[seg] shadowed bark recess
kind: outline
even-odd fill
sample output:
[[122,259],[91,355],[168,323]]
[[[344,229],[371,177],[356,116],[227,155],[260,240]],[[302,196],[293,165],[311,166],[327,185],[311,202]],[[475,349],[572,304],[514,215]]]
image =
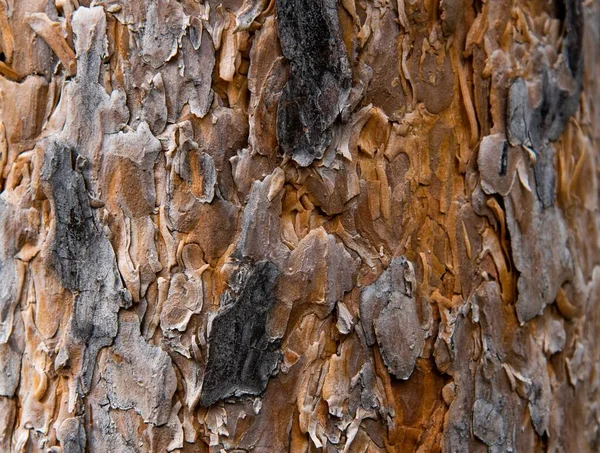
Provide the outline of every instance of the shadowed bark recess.
[[0,452],[6,453],[437,452],[598,452],[600,447],[600,106],[600,1],[573,0],[0,0]]

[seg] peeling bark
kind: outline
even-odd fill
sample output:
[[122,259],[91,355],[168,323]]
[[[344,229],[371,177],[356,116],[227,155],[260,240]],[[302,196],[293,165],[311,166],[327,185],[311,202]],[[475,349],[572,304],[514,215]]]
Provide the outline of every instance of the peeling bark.
[[0,0],[0,452],[331,452],[598,451],[600,447],[600,207],[598,199],[600,124],[600,3],[591,1],[335,0]]

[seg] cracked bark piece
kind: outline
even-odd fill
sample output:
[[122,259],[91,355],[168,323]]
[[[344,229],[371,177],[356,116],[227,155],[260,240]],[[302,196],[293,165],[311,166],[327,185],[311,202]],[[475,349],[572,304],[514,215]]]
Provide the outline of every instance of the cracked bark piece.
[[[456,328],[452,335],[450,346],[447,352],[451,357],[447,365],[447,373],[453,377],[456,393],[448,409],[444,430],[444,450],[452,452],[462,451],[467,447],[470,451],[475,450],[476,443],[472,436],[473,424],[473,416],[464,408],[473,408],[475,403],[475,385],[472,372],[463,373],[459,370],[466,362],[470,368],[476,366],[475,355],[475,349],[476,345],[473,341],[474,324],[470,320],[459,315],[456,321]],[[439,348],[435,353],[436,363],[440,361]],[[446,345],[445,341],[438,337],[438,344]]]
[[160,315],[160,321],[161,327],[165,336],[170,336],[175,331],[185,332],[186,329],[192,315],[200,313],[203,303],[203,289],[201,280],[195,278],[191,279],[187,279],[184,274],[179,273],[172,278],[169,290],[168,297],[163,306]]
[[[191,123],[187,121],[180,124],[179,129],[179,139],[180,143],[173,156],[170,171],[167,189],[169,216],[173,224],[173,228],[180,232],[201,231],[211,231],[210,235],[195,234],[205,253],[213,256],[214,246],[204,246],[213,243],[219,243],[218,249],[224,250],[230,242],[230,236],[227,232],[235,222],[236,208],[228,201],[223,199],[222,194],[218,189],[218,182],[224,179],[221,169],[217,167],[212,155],[201,150],[198,144],[188,136],[193,134]],[[201,140],[202,146],[208,146],[207,141]]]
[[[13,116],[3,116],[2,120],[5,138],[9,145],[29,141],[40,133],[44,122],[44,117],[48,114],[44,99],[48,94],[49,85],[44,77],[31,75],[19,83],[0,77],[0,101],[4,110],[14,112]],[[14,161],[15,157],[8,155],[4,170],[5,174]],[[21,118],[25,117],[28,109],[33,109],[36,113],[24,122]]]
[[236,14],[235,29],[237,31],[242,31],[248,29],[256,18],[260,15],[267,5],[267,0],[245,0],[242,6]]
[[510,146],[502,134],[495,134],[484,137],[480,144],[478,156],[478,165],[481,177],[481,184],[484,191],[489,194],[498,193],[505,197],[510,191],[516,178],[517,172],[517,166],[522,158],[521,150]]
[[145,15],[145,26],[143,30],[143,36],[141,41],[144,60],[155,69],[160,67],[177,53],[179,41],[185,32],[186,24],[186,17],[179,2],[172,0],[159,0],[147,3],[147,9]]
[[31,267],[31,272],[34,288],[44,288],[44,291],[38,290],[36,294],[37,299],[36,303],[37,307],[35,319],[36,326],[42,336],[47,339],[53,338],[63,323],[63,318],[65,313],[69,308],[63,302],[68,299],[69,291],[62,286],[58,277],[49,264],[51,261],[51,257],[44,257],[40,254],[36,259],[32,260]]
[[441,26],[444,36],[449,36],[455,33],[456,29],[460,26],[460,22],[463,18],[464,12],[464,2],[461,0],[440,0],[441,15],[440,15],[442,22]]
[[407,96],[398,80],[399,69],[401,64],[402,52],[398,47],[398,42],[400,34],[400,27],[397,22],[397,13],[391,5],[386,8],[373,8],[370,18],[370,23],[366,22],[364,27],[372,30],[364,49],[359,57],[361,62],[365,64],[365,68],[359,71],[361,82],[366,84],[364,98],[366,103],[371,103],[376,107],[380,108],[389,116],[395,119],[399,116],[398,112],[406,105]]
[[288,75],[277,36],[277,29],[275,18],[271,16],[266,19],[261,29],[256,32],[253,45],[250,51],[250,63],[248,77],[248,88],[250,92],[249,112],[249,140],[252,150],[262,155],[273,155],[277,147],[277,110],[282,91],[286,83]]
[[[360,182],[356,172],[356,168],[353,162],[340,165],[331,165],[338,168],[318,167],[310,170],[311,172],[306,181],[306,187],[314,197],[316,203],[327,215],[335,215],[344,211],[346,204],[360,193]],[[337,163],[341,160],[338,156]]]
[[[581,86],[580,81],[563,77],[558,71],[552,71],[544,69],[541,75],[541,83],[542,97],[540,105],[533,112],[530,127],[544,139],[555,141],[559,138],[569,118],[574,115],[579,104],[579,97]],[[533,142],[534,147],[539,146],[539,143]]]
[[74,308],[69,323],[69,334],[57,360],[64,364],[69,358],[69,349],[74,343],[85,348],[82,367],[79,377],[81,381],[80,391],[85,394],[89,390],[97,353],[103,347],[111,344],[118,331],[117,318],[118,309],[130,305],[130,297],[123,288],[112,247],[101,228],[96,221],[90,205],[83,176],[73,167],[78,153],[61,143],[52,143],[47,150],[42,171],[42,178],[46,194],[50,200],[55,218],[47,251],[52,256],[53,264],[63,286],[71,291],[74,297]]
[[256,261],[266,259],[282,266],[289,255],[289,251],[282,242],[280,237],[281,207],[281,193],[270,202],[268,196],[273,180],[273,176],[269,175],[262,181],[254,181],[242,217],[241,226],[235,249],[232,256],[237,259],[250,258]]
[[[143,453],[143,448],[151,446],[151,441],[148,437],[144,429],[146,427],[141,417],[133,410],[124,411],[111,409],[110,405],[105,404],[92,406],[94,415],[90,419],[90,426],[88,428],[88,451],[93,451],[133,453]],[[140,443],[139,439],[143,436],[144,441]]]
[[[433,48],[428,51],[422,51],[423,43],[427,40],[426,36],[421,36],[421,42],[415,41],[415,50],[418,56],[410,61],[413,63],[407,67],[413,81],[417,100],[424,103],[426,110],[437,115],[449,108],[455,96],[455,79],[454,72],[458,70],[453,67],[451,56],[446,52],[433,52]],[[423,74],[428,74],[428,76],[423,76]]]
[[6,353],[13,348],[14,344],[10,341],[15,317],[15,311],[18,305],[25,275],[25,269],[15,257],[18,251],[18,244],[22,239],[21,235],[18,230],[25,219],[22,216],[22,212],[6,200],[4,196],[0,196],[0,311],[0,344],[3,348],[7,348]]
[[493,281],[482,282],[477,289],[471,303],[477,314],[473,316],[480,326],[483,350],[475,373],[475,391],[472,415],[473,435],[494,450],[502,451],[513,450],[520,443],[517,436],[509,427],[515,425],[524,415],[527,403],[515,392],[508,374],[505,361],[510,363],[511,358],[509,354],[510,344],[504,333],[508,330],[517,333],[518,329],[513,316],[506,319],[506,311],[498,283]]
[[153,214],[156,204],[156,193],[153,168],[161,149],[160,141],[151,133],[147,122],[141,122],[135,131],[121,132],[114,134],[109,134],[104,138],[102,147],[103,159],[101,173],[102,177],[108,187],[117,186],[121,189],[117,192],[107,191],[103,197],[113,214],[120,210],[127,216],[133,219]]
[[154,76],[148,89],[148,91],[142,102],[142,120],[148,123],[150,129],[154,135],[158,135],[163,132],[167,124],[167,117],[168,113],[166,103],[165,87],[161,73],[159,72]]
[[513,146],[524,144],[525,145],[531,146],[531,139],[529,136],[529,131],[531,119],[532,108],[530,104],[528,89],[525,80],[519,76],[511,85],[509,89],[507,104],[507,135],[510,142]]
[[418,357],[423,349],[426,333],[420,322],[416,298],[416,283],[413,265],[404,258],[392,258],[390,265],[372,285],[366,287],[361,291],[360,302],[360,317],[366,336],[368,344],[374,344],[375,339],[379,345],[384,361],[388,369],[396,378],[405,380],[409,378],[413,371]]
[[544,169],[551,168],[554,155],[547,141],[557,141],[565,128],[567,122],[577,111],[582,87],[583,67],[582,52],[583,38],[581,30],[582,20],[582,6],[580,0],[560,0],[566,14],[564,18],[566,35],[564,38],[562,50],[565,55],[566,63],[558,64],[551,68],[543,66],[538,72],[540,99],[536,106],[532,106],[526,81],[520,77],[514,80],[509,89],[507,104],[507,130],[509,139],[512,145],[522,144],[532,147],[538,157],[536,164],[536,179],[538,179],[538,193],[545,206],[552,205],[551,194],[554,188],[554,182],[550,176],[541,177],[548,172]]
[[534,169],[534,173],[536,193],[544,208],[550,207],[554,204],[556,196],[556,180],[555,159],[556,153],[553,146],[550,144],[543,144],[540,148],[539,146]]
[[[574,259],[567,245],[568,237],[567,224],[563,214],[556,206],[544,207],[542,203],[531,190],[530,184],[533,180],[533,169],[519,170],[519,180],[513,186],[505,200],[506,210],[506,220],[511,239],[512,252],[515,265],[520,274],[517,282],[518,295],[516,309],[519,321],[523,323],[530,320],[541,313],[545,306],[553,302],[562,284],[569,279],[573,272]],[[538,263],[547,263],[541,268]]]
[[86,446],[87,442],[84,424],[81,418],[76,418],[74,417],[65,419],[61,424],[57,436],[63,450],[64,451],[70,453],[84,453],[86,450]]
[[[353,289],[354,276],[358,269],[358,262],[350,254],[341,242],[337,242],[335,236],[326,232],[324,228],[316,228],[301,240],[298,245],[291,253],[285,264],[285,272],[280,281],[278,290],[284,303],[290,307],[308,303],[312,304],[311,310],[323,319],[332,312],[336,303],[342,301],[345,293]],[[282,335],[285,331],[286,323],[274,330],[280,331]]]
[[142,416],[144,422],[159,426],[167,423],[171,413],[172,396],[175,392],[177,384],[175,372],[168,354],[159,348],[146,342],[140,333],[139,319],[134,313],[123,312],[119,317],[119,333],[114,344],[110,349],[101,375],[106,384],[107,397],[112,408],[123,410],[133,409]]
[[474,435],[483,441],[486,445],[490,446],[501,445],[505,442],[507,434],[507,424],[503,415],[496,406],[484,399],[477,399],[473,407],[473,427]]
[[207,407],[218,401],[232,396],[249,395],[259,395],[265,390],[268,380],[275,370],[280,359],[277,342],[271,341],[266,332],[267,317],[274,302],[274,285],[279,273],[277,267],[269,261],[261,261],[255,264],[242,263],[230,279],[230,290],[221,297],[221,308],[213,320],[208,340],[208,358],[200,402],[201,406]]
[[[177,122],[183,109],[186,104],[195,116],[202,118],[208,113],[213,99],[213,91],[211,86],[213,70],[216,58],[213,43],[208,32],[204,29],[199,49],[194,48],[189,36],[184,35],[181,39],[181,48],[170,60],[160,67],[160,73],[163,81],[165,102],[167,110],[167,123],[172,124]],[[143,61],[141,57],[136,55],[136,62],[142,65]],[[134,92],[127,95],[133,97]]]
[[[517,337],[520,341],[513,346],[513,352],[517,354],[513,374],[518,381],[516,390],[520,396],[526,400],[531,421],[534,430],[540,436],[544,436],[548,429],[550,421],[553,399],[553,388],[546,357],[543,351],[543,339],[536,339],[532,336],[525,336],[523,329]],[[524,360],[522,354],[526,351],[528,359]]]
[[559,139],[568,121],[577,111],[582,87],[583,69],[583,55],[582,51],[583,39],[582,27],[583,17],[581,0],[560,0],[557,4],[563,13],[565,35],[563,40],[562,51],[566,60],[551,67],[544,66],[538,71],[539,102],[533,108],[526,82],[520,77],[513,81],[509,89],[507,107],[507,131],[510,142],[514,145],[521,144],[531,147],[536,155],[535,169],[536,191],[545,208],[554,204],[556,185],[556,171],[554,167],[555,154],[554,147],[548,142],[554,142]]
[[523,145],[533,150],[536,156],[535,167],[536,192],[544,207],[553,206],[556,188],[555,152],[553,146],[548,142],[557,140],[565,126],[566,122],[574,113],[578,104],[578,94],[569,92],[559,86],[554,74],[544,70],[542,74],[541,91],[542,98],[540,105],[534,109],[531,108],[528,89],[523,79],[519,78],[513,82],[509,90],[507,113],[507,132],[510,143],[514,145]]
[[10,398],[0,396],[0,448],[4,451],[10,451],[12,442],[12,433],[14,431],[17,413],[17,400]]
[[217,184],[217,172],[213,158],[209,154],[198,151],[197,146],[190,149],[184,146],[181,151],[177,153],[173,162],[173,169],[179,176],[183,182],[183,186],[177,190],[185,190],[201,203],[211,203],[215,195],[215,188]]
[[211,114],[200,121],[193,121],[194,139],[198,144],[199,149],[212,157],[218,176],[217,183],[217,190],[226,201],[234,202],[236,198],[236,192],[230,159],[248,143],[248,127],[247,118],[242,110],[235,108],[219,107],[212,109]]
[[239,208],[228,201],[217,198],[210,204],[205,203],[200,205],[198,210],[199,220],[190,235],[190,241],[194,241],[198,243],[202,249],[204,255],[204,259],[208,262],[216,262],[227,250],[230,245],[234,242],[238,220]]
[[25,348],[26,340],[22,318],[20,313],[14,317],[14,325],[12,333],[6,342],[0,344],[0,368],[1,372],[0,383],[0,397],[13,397],[17,391],[20,382],[21,374],[21,364],[23,353]]
[[351,87],[351,74],[345,48],[341,36],[335,0],[278,0],[276,4],[278,29],[283,54],[290,66],[290,75],[279,102],[277,117],[277,134],[280,148],[302,166],[308,166],[316,159],[320,159],[331,140],[331,128],[345,104]]
[[53,9],[43,2],[15,2],[3,0],[0,3],[0,15],[4,17],[0,26],[2,38],[2,50],[15,72],[22,77],[31,74],[38,74],[48,78],[54,71],[57,59],[49,45],[42,39],[36,39],[36,34],[28,24],[28,14],[47,13]]
[[27,23],[48,45],[54,52],[61,61],[67,71],[68,75],[73,76],[76,72],[76,61],[74,52],[61,34],[61,28],[59,23],[53,22],[49,19],[47,15],[43,13],[32,13],[25,16]]
[[[0,0],[0,451],[36,453],[273,452],[418,452],[597,451],[600,374],[600,226],[597,134],[600,123],[600,2],[575,0],[81,0]],[[66,149],[64,163],[55,158],[62,143]],[[304,114],[288,131],[281,124]],[[405,256],[406,269],[395,261]]]

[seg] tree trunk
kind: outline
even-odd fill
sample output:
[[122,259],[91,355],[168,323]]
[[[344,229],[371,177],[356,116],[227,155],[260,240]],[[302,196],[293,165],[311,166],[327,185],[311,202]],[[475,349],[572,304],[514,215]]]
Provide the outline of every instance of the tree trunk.
[[147,0],[0,0],[0,451],[5,452],[331,452],[600,451],[600,224],[598,175],[600,152],[600,2],[591,0]]

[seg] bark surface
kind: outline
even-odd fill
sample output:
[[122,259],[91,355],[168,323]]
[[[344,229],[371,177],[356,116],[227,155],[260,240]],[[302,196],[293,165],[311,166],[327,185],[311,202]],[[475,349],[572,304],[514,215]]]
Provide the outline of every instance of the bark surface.
[[0,451],[5,452],[413,452],[600,451],[600,29],[600,1],[584,0],[0,0]]

